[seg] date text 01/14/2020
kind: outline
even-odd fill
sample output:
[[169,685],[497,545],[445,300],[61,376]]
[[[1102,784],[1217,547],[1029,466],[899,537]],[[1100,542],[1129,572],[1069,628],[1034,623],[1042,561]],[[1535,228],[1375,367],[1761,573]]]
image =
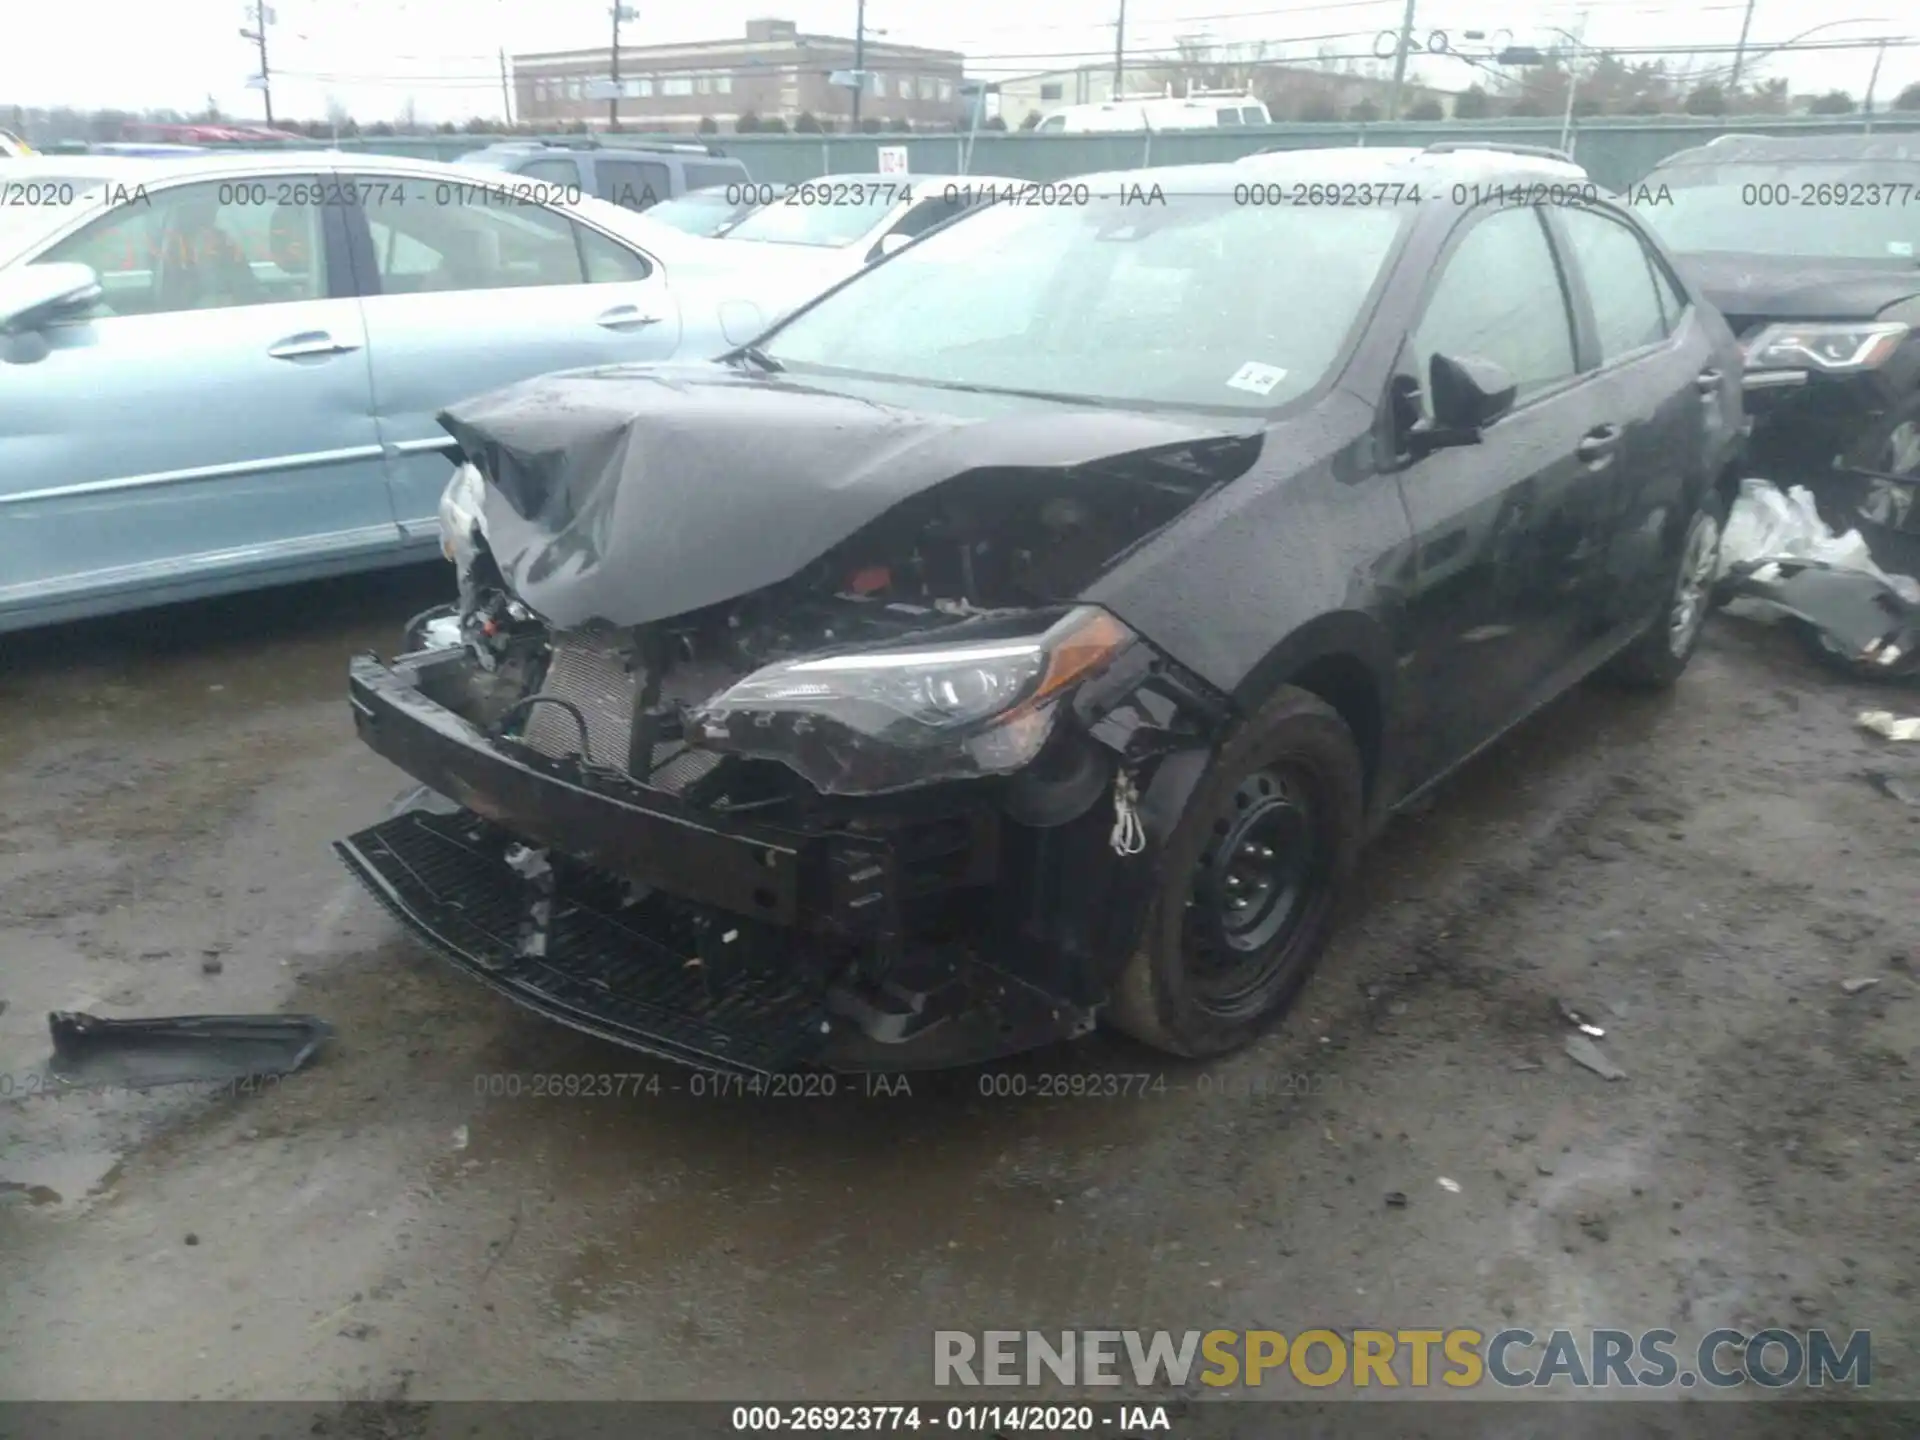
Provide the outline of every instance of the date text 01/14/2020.
[[747,1405],[732,1407],[731,1430],[742,1433],[847,1434],[928,1429],[960,1434],[1003,1435],[1009,1433],[1060,1434],[1136,1434],[1171,1431],[1167,1407],[1152,1405],[1054,1405],[1041,1404],[928,1406],[916,1405],[853,1404],[849,1405]]

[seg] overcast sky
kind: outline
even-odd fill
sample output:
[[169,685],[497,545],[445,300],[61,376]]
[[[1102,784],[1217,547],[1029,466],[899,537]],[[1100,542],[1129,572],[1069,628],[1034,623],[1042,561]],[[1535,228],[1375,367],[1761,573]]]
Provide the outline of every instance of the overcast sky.
[[[501,112],[498,53],[603,44],[610,26],[605,0],[276,0],[269,36],[276,115],[318,119],[335,98],[362,122],[399,116],[410,101],[421,120],[458,119]],[[229,115],[258,118],[262,102],[244,83],[256,68],[253,46],[238,34],[249,18],[246,0],[92,0],[88,4],[36,5],[31,22],[15,19],[0,50],[0,104],[199,108],[210,94]],[[868,0],[867,24],[890,40],[963,50],[972,70],[991,79],[1111,59],[1115,0],[972,0],[957,6],[926,0]],[[1665,5],[1637,0],[1546,0],[1523,13],[1508,0],[1418,0],[1416,34],[1442,28],[1464,49],[1466,29],[1512,30],[1515,43],[1551,43],[1551,26],[1584,27],[1589,45],[1732,45],[1738,38],[1744,0]],[[1128,53],[1169,50],[1179,36],[1205,32],[1220,41],[1295,42],[1287,53],[1306,56],[1323,44],[1364,55],[1399,19],[1402,0],[1128,0]],[[625,43],[636,45],[736,36],[752,16],[792,18],[806,32],[852,34],[856,0],[714,0],[669,6],[637,0],[637,17],[622,30]],[[1818,41],[1920,35],[1920,13],[1910,0],[1757,0],[1749,44],[1762,48],[1823,25]],[[1875,60],[1872,48],[1773,57],[1758,73],[1787,78],[1796,92],[1842,88],[1862,98]],[[1920,75],[1920,45],[1887,49],[1875,93],[1881,107]],[[1463,89],[1477,74],[1461,61],[1421,61],[1413,74],[1428,83]]]

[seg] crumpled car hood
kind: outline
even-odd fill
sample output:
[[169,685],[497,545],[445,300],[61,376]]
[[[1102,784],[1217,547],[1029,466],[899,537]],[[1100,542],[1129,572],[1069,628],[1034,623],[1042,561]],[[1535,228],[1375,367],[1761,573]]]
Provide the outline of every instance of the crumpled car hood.
[[570,629],[596,620],[622,626],[645,624],[726,601],[787,579],[899,503],[967,472],[1006,467],[1064,469],[1109,456],[1249,432],[1250,422],[1110,409],[907,386],[834,381],[831,391],[793,376],[708,364],[620,366],[539,377],[453,406],[438,418],[488,481],[483,515],[489,548],[515,595],[553,625]]

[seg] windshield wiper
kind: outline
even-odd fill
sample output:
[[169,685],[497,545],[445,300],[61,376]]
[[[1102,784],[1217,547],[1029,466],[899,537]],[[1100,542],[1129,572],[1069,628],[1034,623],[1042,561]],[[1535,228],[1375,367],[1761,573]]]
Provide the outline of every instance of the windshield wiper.
[[766,353],[763,349],[755,345],[750,345],[741,348],[735,352],[736,356],[750,362],[763,371],[770,373],[781,373],[786,370],[786,366]]

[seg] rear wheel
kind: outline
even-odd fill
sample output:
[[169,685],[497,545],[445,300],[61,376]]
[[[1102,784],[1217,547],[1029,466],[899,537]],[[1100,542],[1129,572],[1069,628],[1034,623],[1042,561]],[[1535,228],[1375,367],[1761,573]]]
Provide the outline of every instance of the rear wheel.
[[1358,853],[1363,827],[1363,764],[1350,731],[1332,708],[1308,692],[1286,687],[1221,746],[1164,850],[1162,884],[1154,899],[1141,946],[1121,976],[1108,1015],[1116,1027],[1163,1051],[1197,1057],[1222,1054],[1245,1045],[1290,1007],[1330,936],[1335,901]]
[[1725,519],[1725,501],[1717,491],[1709,491],[1691,517],[1668,593],[1667,602],[1645,632],[1611,662],[1608,673],[1618,681],[1637,688],[1660,689],[1673,685],[1685,670],[1696,648],[1711,604],[1719,562],[1721,534]]

